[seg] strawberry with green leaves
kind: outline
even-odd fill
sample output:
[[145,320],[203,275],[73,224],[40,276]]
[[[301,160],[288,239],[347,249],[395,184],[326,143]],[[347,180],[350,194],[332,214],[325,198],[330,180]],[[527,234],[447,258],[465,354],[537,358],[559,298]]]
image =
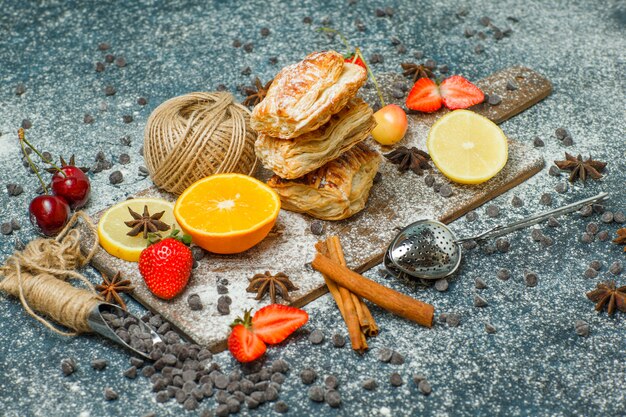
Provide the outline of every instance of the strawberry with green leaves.
[[240,362],[250,362],[262,357],[266,350],[266,344],[279,344],[308,321],[308,314],[303,310],[279,304],[272,304],[258,310],[251,318],[251,310],[246,310],[243,318],[238,317],[231,326],[232,330],[227,342],[230,353]]
[[170,236],[151,244],[141,252],[139,260],[139,270],[149,290],[157,297],[168,300],[173,298],[182,292],[186,285],[190,276],[193,263],[193,258],[192,253],[188,245],[191,243],[191,238],[187,235],[180,237],[178,236],[179,230],[173,230]]

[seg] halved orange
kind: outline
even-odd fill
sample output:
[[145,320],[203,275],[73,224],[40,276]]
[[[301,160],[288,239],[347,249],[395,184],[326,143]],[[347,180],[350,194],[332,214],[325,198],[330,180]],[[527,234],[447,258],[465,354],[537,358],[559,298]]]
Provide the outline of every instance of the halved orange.
[[240,253],[256,245],[265,238],[275,223],[281,207],[278,194],[271,188],[262,182],[250,176],[232,173],[230,174],[218,174],[207,177],[192,184],[182,193],[175,203],[174,216],[184,232],[192,236],[193,243],[213,253],[226,254]]

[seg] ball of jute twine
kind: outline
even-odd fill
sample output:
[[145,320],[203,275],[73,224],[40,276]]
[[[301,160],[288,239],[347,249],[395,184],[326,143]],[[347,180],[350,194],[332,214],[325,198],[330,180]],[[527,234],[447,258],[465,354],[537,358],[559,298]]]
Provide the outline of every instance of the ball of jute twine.
[[[34,318],[56,333],[66,336],[72,336],[91,331],[87,319],[88,315],[102,299],[96,292],[92,284],[76,270],[90,262],[98,249],[99,243],[95,227],[87,215],[82,212],[76,212],[65,227],[55,239],[41,238],[29,242],[24,249],[11,255],[0,269],[0,290],[19,298],[24,309]],[[81,252],[80,243],[82,238],[80,232],[73,227],[79,219],[83,220],[94,237],[94,243],[85,257]],[[61,330],[43,316],[44,315],[74,331],[72,333]],[[78,288],[66,282],[71,279],[75,279],[84,283],[89,289]]]
[[250,127],[250,112],[246,107],[234,101],[232,94],[225,92],[194,92],[167,100],[155,109],[148,119],[144,135],[144,158],[152,180],[158,187],[178,195],[194,182],[212,174],[233,172],[252,175],[257,168],[257,160],[254,150],[256,134]]

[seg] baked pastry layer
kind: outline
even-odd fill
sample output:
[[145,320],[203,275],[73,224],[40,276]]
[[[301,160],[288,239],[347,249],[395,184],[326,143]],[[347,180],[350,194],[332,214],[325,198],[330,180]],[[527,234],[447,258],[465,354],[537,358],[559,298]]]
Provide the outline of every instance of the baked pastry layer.
[[269,179],[268,185],[277,191],[281,199],[282,208],[290,211],[306,213],[319,219],[328,220],[340,220],[350,217],[364,208],[380,162],[380,157],[378,153],[363,143],[359,143],[350,150],[316,170],[298,179],[288,180],[275,175]]
[[365,69],[355,64],[345,63],[342,55],[334,51],[310,53],[303,61],[284,67],[275,77],[263,101],[254,108],[251,120],[251,127],[258,132],[277,138],[287,139],[294,138],[318,128],[327,122],[331,116],[343,108],[349,99],[355,96],[358,90],[365,82],[367,77]]
[[376,125],[372,109],[361,98],[352,98],[340,112],[332,116],[328,122],[317,130],[306,133],[296,138],[285,140],[271,137],[265,134],[259,134],[255,144],[256,155],[261,159],[265,167],[273,171],[282,178],[291,179],[300,177],[322,166],[327,163],[365,139]]

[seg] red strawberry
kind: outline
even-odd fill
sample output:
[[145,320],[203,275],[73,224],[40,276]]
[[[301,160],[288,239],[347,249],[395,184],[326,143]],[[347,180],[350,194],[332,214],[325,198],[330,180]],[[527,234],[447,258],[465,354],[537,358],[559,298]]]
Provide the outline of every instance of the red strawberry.
[[437,111],[442,107],[442,99],[437,86],[435,82],[428,78],[420,78],[414,85],[407,97],[406,101],[406,105],[409,109],[428,113]]
[[355,64],[362,67],[362,68],[367,69],[365,64],[361,57],[357,56],[354,55],[356,54],[352,54],[350,55],[344,59],[345,62]]
[[443,104],[450,110],[461,109],[467,108],[484,101],[484,93],[476,86],[463,77],[458,75],[454,75],[444,80],[439,87],[439,90],[443,100]]
[[[262,339],[256,335],[244,324],[237,324],[232,327],[232,330],[227,342],[228,343],[228,347],[233,356],[240,362],[250,362],[256,360],[264,354],[266,350],[266,346]],[[249,311],[245,313],[249,316]]]
[[252,328],[255,334],[265,342],[269,344],[276,344],[281,342],[308,321],[308,314],[304,310],[280,304],[271,304],[257,311],[252,318]]
[[149,246],[141,252],[139,260],[139,270],[147,286],[155,296],[165,299],[171,299],[180,293],[185,287],[188,281],[190,275],[193,262],[192,252],[188,246],[173,237],[169,237]]

